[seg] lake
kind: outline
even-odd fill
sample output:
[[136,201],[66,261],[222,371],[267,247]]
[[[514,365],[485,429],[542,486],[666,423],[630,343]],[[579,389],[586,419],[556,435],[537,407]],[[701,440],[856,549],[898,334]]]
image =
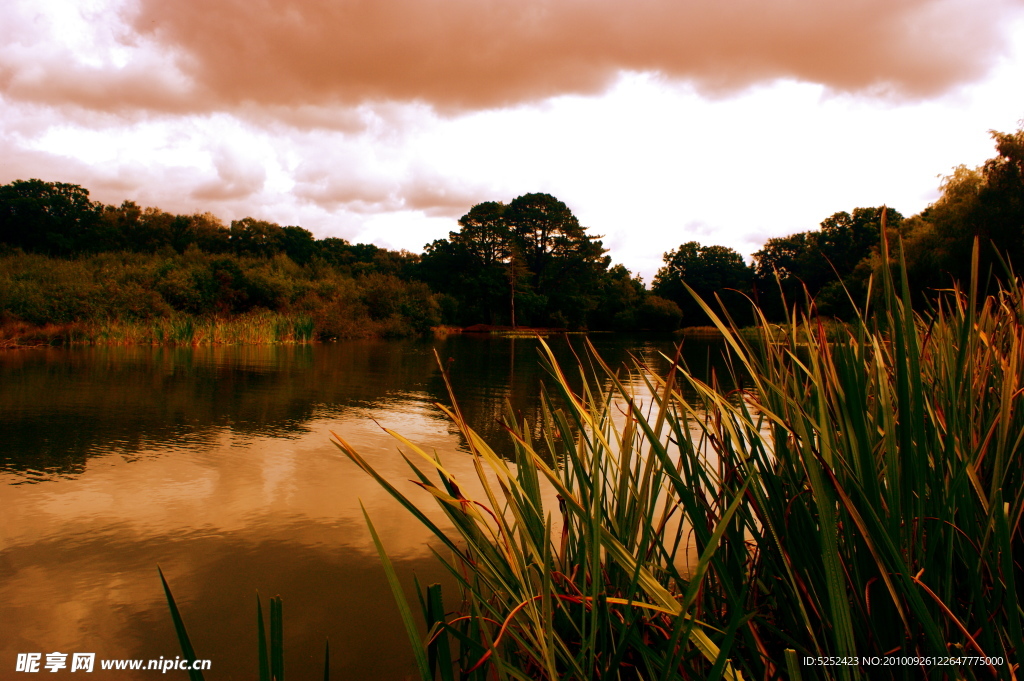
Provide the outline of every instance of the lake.
[[[429,451],[436,449],[457,478],[473,478],[471,458],[460,436],[434,403],[450,403],[434,351],[449,365],[453,386],[467,421],[502,452],[512,450],[500,422],[506,400],[532,424],[537,420],[542,369],[536,339],[456,335],[428,341],[356,341],[314,345],[34,349],[0,352],[0,667],[8,679],[22,653],[69,653],[94,652],[97,660],[173,658],[180,653],[157,572],[158,564],[168,578],[199,657],[212,660],[207,680],[256,678],[256,598],[280,594],[284,601],[285,667],[291,679],[319,678],[325,640],[330,640],[332,679],[412,679],[415,671],[409,645],[359,508],[366,507],[411,595],[413,573],[423,583],[450,582],[430,550],[429,536],[406,512],[330,443],[330,432],[339,433],[403,492],[432,509],[437,506],[407,481],[412,475],[383,427],[394,429]],[[660,367],[668,366],[658,355],[674,351],[671,337],[592,336],[601,356],[618,367],[632,354]],[[718,363],[719,345],[687,342],[686,359],[697,372]],[[548,340],[564,363],[584,353],[582,336]],[[98,662],[91,678],[153,678],[153,671],[101,671]]]

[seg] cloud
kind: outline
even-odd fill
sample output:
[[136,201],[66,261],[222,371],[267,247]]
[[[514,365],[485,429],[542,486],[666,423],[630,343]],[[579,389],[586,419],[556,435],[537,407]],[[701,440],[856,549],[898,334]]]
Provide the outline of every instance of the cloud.
[[242,199],[257,193],[263,189],[266,178],[266,174],[262,161],[226,147],[222,146],[213,153],[213,163],[217,173],[217,177],[204,182],[195,188],[190,195],[200,200],[215,200]]
[[168,201],[168,196],[183,196],[186,189],[195,183],[193,169],[166,167],[143,167],[136,163],[127,163],[114,166],[97,166],[75,158],[42,150],[24,148],[15,141],[0,137],[0,158],[5,159],[0,174],[0,184],[6,184],[15,180],[37,178],[50,182],[63,182],[80,185],[90,190],[90,199],[116,205],[127,199],[146,205],[156,205],[170,209],[190,212],[196,208],[192,205],[185,206],[183,201]]
[[9,101],[0,96],[0,159],[0,184],[33,177],[76,184],[89,188],[93,199],[115,205],[126,199],[180,213],[212,211],[227,220],[249,215],[316,228],[351,227],[375,214],[393,212],[454,220],[474,204],[492,197],[495,190],[478,179],[462,177],[461,172],[436,167],[423,154],[409,153],[408,134],[427,123],[413,119],[404,125],[401,111],[361,112],[361,132],[355,135],[320,127],[302,132],[265,120],[263,126],[221,114],[135,121],[115,128],[111,115],[85,112],[86,128],[69,122],[57,109],[38,104]]
[[473,205],[488,199],[493,190],[487,187],[444,175],[422,164],[412,163],[403,167],[394,167],[365,158],[351,152],[338,151],[334,163],[328,164],[317,161],[308,161],[298,168],[295,174],[294,195],[326,211],[341,209],[355,213],[365,214],[408,211],[417,211],[428,217],[458,218]]
[[[11,13],[0,58],[0,89],[12,98],[110,111],[140,109],[172,113],[265,107],[296,111],[289,118],[299,125],[331,124],[330,107],[389,102],[421,102],[442,111],[465,111],[512,106],[557,95],[601,93],[622,71],[658,73],[665,78],[692,82],[705,94],[730,94],[755,83],[784,78],[821,83],[834,90],[914,99],[933,96],[983,75],[1007,46],[1006,26],[1021,4],[1013,0],[851,0],[841,3],[812,0],[723,0],[715,3],[668,0],[635,0],[628,5],[606,0],[180,0],[138,0],[100,14],[82,15],[75,31],[93,30],[93,38],[66,44],[27,10]],[[334,123],[345,129],[359,120],[349,115]]]
[[463,215],[474,205],[493,198],[498,192],[494,187],[487,187],[478,182],[471,182],[441,175],[423,166],[415,166],[403,179],[400,192],[403,209],[420,211],[429,217],[446,217],[457,218]]
[[137,33],[110,4],[119,0],[98,0],[94,3],[78,3],[57,0],[47,3],[32,3],[15,0],[4,8],[4,21],[0,28],[0,90],[8,99],[50,105],[70,105],[89,110],[124,114],[140,110],[184,113],[195,109],[191,101],[198,84],[176,67],[173,51]]
[[168,113],[187,113],[195,109],[192,100],[194,86],[152,55],[141,55],[138,59],[123,67],[85,65],[77,63],[66,54],[59,51],[43,54],[20,53],[12,55],[9,49],[0,63],[0,90],[12,99],[57,106],[71,104],[84,109],[117,113],[131,113],[137,110],[152,110]]
[[481,2],[477,0],[308,0],[300,4],[289,0],[143,0],[133,25],[143,34],[184,55],[179,67],[202,88],[227,102],[302,103],[327,101],[422,100],[440,108],[473,109],[505,106],[565,93],[594,93],[606,87],[620,70],[662,72],[666,77],[692,80],[707,90],[732,90],[766,79],[786,77],[823,83],[838,90],[893,90],[911,96],[929,96],[982,74],[1004,43],[999,24],[1011,4],[909,0],[853,0],[847,2],[732,0],[715,3],[688,3],[665,0],[637,0],[628,6],[603,0],[530,0]]

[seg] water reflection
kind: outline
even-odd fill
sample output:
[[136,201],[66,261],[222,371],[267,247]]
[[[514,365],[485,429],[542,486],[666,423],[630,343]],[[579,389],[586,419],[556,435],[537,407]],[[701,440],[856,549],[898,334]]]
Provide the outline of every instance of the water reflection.
[[[0,353],[0,639],[0,666],[13,665],[17,652],[96,652],[99,658],[154,658],[178,654],[155,568],[159,563],[170,579],[201,656],[214,660],[212,678],[252,678],[255,674],[254,593],[284,595],[289,673],[299,679],[315,674],[327,637],[338,678],[402,679],[413,673],[411,655],[360,514],[362,500],[403,576],[410,581],[413,570],[425,583],[444,578],[428,548],[428,537],[405,512],[329,443],[329,431],[339,432],[390,480],[403,481],[411,476],[393,441],[379,426],[393,428],[425,448],[447,453],[444,463],[461,480],[473,477],[470,458],[455,453],[466,445],[432,403],[449,401],[434,351],[445,361],[466,419],[501,451],[511,451],[500,421],[506,400],[531,422],[539,421],[538,387],[548,377],[538,361],[536,340],[454,336],[432,342],[357,342],[312,346],[34,350]],[[616,366],[633,353],[656,364],[659,352],[671,352],[671,341],[599,336],[594,340],[605,359]],[[705,358],[719,356],[703,348],[687,354],[692,364],[706,371]],[[572,361],[574,350],[565,340],[550,341],[562,360]],[[112,678],[134,678],[123,671],[109,673]]]

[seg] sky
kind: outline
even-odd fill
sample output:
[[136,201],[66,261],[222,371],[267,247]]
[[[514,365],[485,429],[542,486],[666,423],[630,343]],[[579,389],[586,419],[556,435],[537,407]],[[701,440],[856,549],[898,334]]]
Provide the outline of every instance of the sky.
[[886,204],[909,216],[938,198],[941,179],[960,164],[976,167],[995,154],[989,130],[1014,131],[1024,117],[1024,2],[1017,0],[633,0],[629,3],[589,0],[4,0],[0,28],[0,183],[32,178],[80,184],[108,205],[128,200],[176,213],[212,212],[226,222],[247,216],[307,228],[315,234],[416,252],[457,228],[457,219],[477,203],[544,191],[565,202],[614,259],[650,282],[665,252],[689,241],[730,246],[748,258],[769,238],[811,229],[836,211]]

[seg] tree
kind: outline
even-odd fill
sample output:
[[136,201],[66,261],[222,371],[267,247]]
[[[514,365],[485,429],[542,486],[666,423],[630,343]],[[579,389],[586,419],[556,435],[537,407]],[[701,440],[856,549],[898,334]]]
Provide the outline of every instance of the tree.
[[897,233],[904,219],[903,215],[895,209],[881,207],[856,207],[851,214],[844,212],[837,213],[823,221],[815,243],[816,248],[809,255],[811,260],[826,265],[826,271],[820,265],[809,287],[814,298],[818,312],[824,315],[846,319],[855,315],[855,305],[863,305],[868,291],[867,285],[870,274],[870,259],[877,250],[882,235],[882,215],[884,210],[888,229],[893,233]]
[[637,314],[636,328],[652,331],[674,331],[679,328],[683,316],[682,309],[674,302],[655,295],[647,295],[644,299]]
[[118,207],[107,205],[101,206],[99,218],[93,231],[92,250],[101,251],[129,250],[129,236],[134,230],[135,224],[141,215],[142,210],[135,202],[125,201]]
[[[1002,259],[1008,259],[1018,270],[1024,260],[1024,128],[1012,133],[990,131],[998,154],[978,167],[957,166],[940,184],[940,198],[918,214],[906,220],[900,231],[908,277],[918,298],[928,297],[931,290],[948,288],[955,282],[967,282],[971,272],[971,253],[975,239],[979,240],[981,284],[986,284],[985,274],[1003,275]],[[876,272],[882,267],[882,261],[877,256],[872,264]],[[889,250],[897,254],[899,246],[894,237]]]
[[742,323],[748,321],[749,305],[741,295],[749,293],[753,273],[736,250],[723,246],[702,246],[699,242],[692,241],[682,244],[679,248],[664,254],[665,265],[658,271],[652,285],[652,292],[677,304],[682,311],[684,326],[708,325],[712,321],[686,289],[687,285],[714,310],[717,306],[715,295],[720,297],[734,319]]
[[474,205],[468,213],[459,219],[460,231],[450,233],[449,238],[453,244],[458,244],[464,247],[471,258],[482,267],[503,266],[508,263],[512,255],[514,246],[510,229],[504,217],[506,206],[499,202],[492,201]]
[[586,327],[600,299],[602,282],[610,262],[600,241],[588,235],[567,206],[553,196],[538,193],[520,196],[508,204],[490,201],[475,205],[459,221],[460,231],[450,233],[448,240],[438,240],[426,246],[420,267],[420,277],[439,291],[454,297],[458,302],[460,320],[467,324],[483,322],[494,324],[511,324],[511,308],[514,299],[516,324]]
[[610,265],[610,259],[598,238],[588,235],[568,206],[549,194],[533,193],[518,197],[509,204],[502,216],[514,239],[516,252],[521,253],[529,278],[532,292],[546,300],[537,322],[559,326],[586,327],[590,313],[596,308],[599,296],[598,288]]
[[[761,250],[754,254],[754,292],[760,307],[770,320],[784,317],[783,302],[790,305],[803,300],[805,292],[816,300],[818,311],[831,316],[848,317],[853,313],[849,297],[859,300],[866,291],[866,281],[870,271],[868,264],[880,241],[882,207],[854,208],[852,214],[844,211],[835,213],[820,223],[820,229],[769,239]],[[904,217],[896,210],[887,209],[887,220],[892,230],[897,231]]]
[[797,279],[806,274],[807,260],[812,249],[812,242],[811,232],[803,232],[787,236],[771,238],[767,241],[762,249],[754,254],[754,270],[756,278],[760,280],[769,281],[777,277],[782,280]]
[[311,232],[298,226],[286,226],[281,229],[280,244],[285,253],[296,263],[304,265],[310,262],[315,250],[316,242],[315,238]]
[[154,207],[142,208],[132,201],[125,201],[119,206],[104,206],[97,237],[93,239],[96,251],[125,249],[137,252],[154,253],[166,248],[174,248],[179,218]]
[[232,249],[237,255],[248,255],[260,257],[270,257],[283,250],[284,233],[281,227],[275,223],[255,219],[250,216],[239,220],[232,221],[230,229],[230,241]]
[[191,245],[202,251],[218,254],[226,253],[230,248],[230,232],[218,218],[210,213],[196,214],[190,215],[176,215],[170,227],[172,247],[179,253],[184,253]]
[[610,268],[602,279],[599,289],[599,299],[591,320],[591,326],[598,329],[624,331],[638,329],[640,324],[639,314],[648,293],[640,277],[636,277],[623,265],[619,264]]
[[90,201],[88,190],[78,185],[46,182],[38,179],[16,180],[8,185],[0,186],[0,241],[30,251],[64,255],[76,252],[88,246],[88,236],[93,230],[99,218],[101,206]]
[[982,170],[984,181],[975,204],[972,217],[973,236],[977,236],[983,240],[989,240],[1019,265],[1024,259],[1024,128],[1010,134],[990,131],[996,143],[998,155],[985,163]]
[[451,296],[456,302],[458,309],[456,319],[467,325],[484,322],[491,324],[511,324],[512,284],[523,272],[521,257],[518,266],[513,255],[516,245],[503,216],[507,206],[498,202],[485,202],[474,206],[458,220],[459,232],[450,232],[448,240],[440,239],[427,245],[420,264],[420,277],[437,291]]

